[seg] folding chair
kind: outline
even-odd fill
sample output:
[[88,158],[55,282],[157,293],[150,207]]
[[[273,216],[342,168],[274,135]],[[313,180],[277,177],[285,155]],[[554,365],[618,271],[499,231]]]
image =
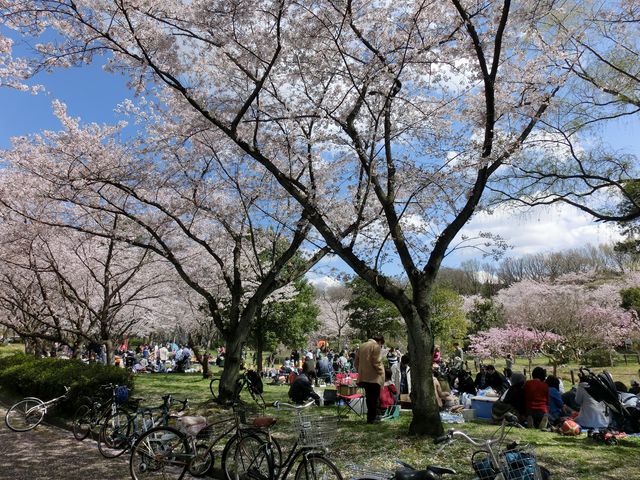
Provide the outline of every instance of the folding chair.
[[[356,404],[362,402],[364,403],[365,395],[362,393],[354,393],[349,395],[345,395],[338,393],[336,402],[337,414],[339,419],[351,412],[355,413],[357,416],[362,417],[364,416],[364,408],[356,409],[352,403]],[[354,402],[359,399],[360,399],[360,402]]]

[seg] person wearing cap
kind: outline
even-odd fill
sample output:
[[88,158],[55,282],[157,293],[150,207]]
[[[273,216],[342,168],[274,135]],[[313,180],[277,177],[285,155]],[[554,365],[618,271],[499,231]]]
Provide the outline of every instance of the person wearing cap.
[[355,366],[359,375],[359,384],[365,389],[367,412],[367,424],[378,423],[377,413],[381,389],[385,381],[384,367],[382,361],[382,352],[381,348],[384,343],[384,336],[377,335],[363,343],[356,354],[355,361]]

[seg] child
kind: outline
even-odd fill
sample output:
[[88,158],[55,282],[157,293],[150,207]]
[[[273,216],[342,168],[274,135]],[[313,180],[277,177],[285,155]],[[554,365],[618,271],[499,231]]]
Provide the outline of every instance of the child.
[[391,380],[391,371],[389,368],[385,368],[385,382],[381,390],[380,397],[380,409],[385,410],[389,407],[395,405],[398,391],[395,385]]

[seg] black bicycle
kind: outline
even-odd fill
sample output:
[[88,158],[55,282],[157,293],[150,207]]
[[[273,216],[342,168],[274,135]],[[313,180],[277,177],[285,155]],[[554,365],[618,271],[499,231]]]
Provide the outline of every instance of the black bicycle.
[[[246,387],[247,390],[254,401],[263,407],[267,406],[266,405],[262,395],[264,389],[262,380],[257,372],[248,369],[246,372],[241,373],[239,377],[236,381],[235,388],[233,395],[234,400],[239,399],[241,391]],[[219,390],[219,386],[220,379],[216,377],[210,381],[209,388],[214,401],[218,400]]]
[[105,420],[101,428],[98,441],[98,449],[105,458],[114,458],[120,456],[130,448],[141,435],[155,427],[168,425],[169,420],[172,416],[170,410],[173,405],[180,405],[179,411],[186,409],[188,405],[188,399],[182,400],[174,400],[171,395],[162,396],[163,404],[153,408],[139,406],[140,399],[132,399],[131,408],[125,409],[118,409],[114,414],[110,414]]
[[296,413],[296,422],[298,437],[284,461],[278,464],[277,457],[279,448],[271,435],[270,427],[276,423],[275,419],[265,420],[263,426],[268,435],[267,440],[258,436],[249,434],[243,437],[236,445],[232,459],[232,465],[228,470],[228,474],[231,480],[285,480],[296,465],[295,480],[343,480],[340,471],[327,456],[325,448],[333,442],[337,428],[337,417],[320,415],[308,410],[316,402],[312,401],[304,405],[300,406],[277,402],[273,403],[276,408],[283,407],[293,409]]
[[111,384],[100,385],[100,389],[112,391],[109,398],[88,396],[84,397],[85,403],[76,410],[73,421],[73,432],[74,436],[77,440],[81,441],[88,437],[90,433],[98,433],[107,416],[114,415],[117,411],[119,399],[118,391],[127,387]]

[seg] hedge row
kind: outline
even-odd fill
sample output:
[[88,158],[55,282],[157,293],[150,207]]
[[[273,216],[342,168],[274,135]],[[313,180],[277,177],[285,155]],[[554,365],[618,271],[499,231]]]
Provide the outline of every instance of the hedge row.
[[131,373],[117,367],[94,364],[87,365],[80,361],[55,358],[37,358],[33,356],[24,354],[11,355],[0,359],[0,386],[6,391],[18,397],[33,396],[46,400],[64,394],[64,386],[69,386],[71,390],[68,399],[59,405],[57,412],[67,416],[72,415],[83,401],[83,396],[96,396],[109,394],[98,387],[102,385],[109,384],[125,385],[132,389],[133,379]]

